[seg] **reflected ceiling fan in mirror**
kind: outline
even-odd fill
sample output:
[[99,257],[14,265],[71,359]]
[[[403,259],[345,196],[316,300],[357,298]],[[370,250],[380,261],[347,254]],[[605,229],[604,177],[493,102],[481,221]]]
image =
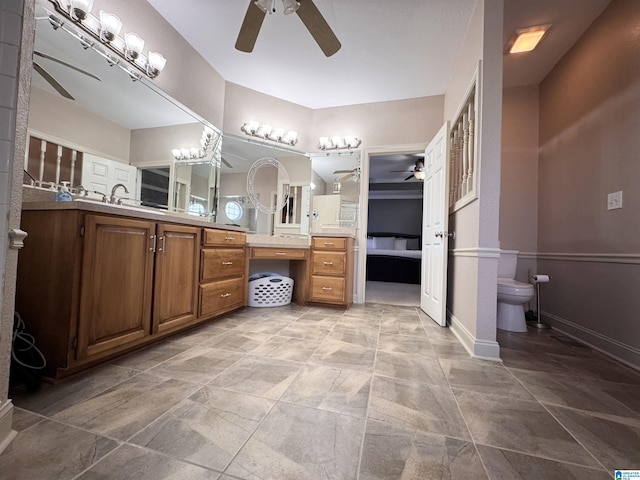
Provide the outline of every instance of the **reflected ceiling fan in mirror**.
[[[76,100],[52,75],[34,59],[33,62],[33,67],[36,72],[42,76],[44,80],[48,83],[62,96],[71,100]],[[75,71],[88,76],[98,81],[102,80],[93,74],[61,60],[42,52],[34,51],[33,54],[41,58],[55,62]]]
[[358,182],[360,178],[360,167],[358,166],[354,168],[349,170],[337,170],[332,173],[335,175],[346,174],[336,179],[336,183],[337,182],[341,183],[350,179],[353,179],[354,182]]
[[[284,14],[288,15],[295,12],[300,18],[325,55],[329,58],[341,48],[341,44],[324,18],[312,0],[282,0]],[[237,50],[249,53],[253,51],[259,33],[264,19],[267,13],[272,13],[276,11],[275,4],[276,0],[250,0],[248,8],[239,33],[235,46]]]

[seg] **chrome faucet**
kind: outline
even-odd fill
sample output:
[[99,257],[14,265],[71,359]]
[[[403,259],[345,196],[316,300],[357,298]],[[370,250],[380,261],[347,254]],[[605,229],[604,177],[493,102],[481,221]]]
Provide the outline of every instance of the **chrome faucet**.
[[129,191],[125,185],[121,183],[117,183],[119,184],[114,185],[111,192],[110,199],[110,203],[112,204],[116,204],[117,198],[115,195],[116,191],[119,187],[123,188],[125,193],[129,194]]

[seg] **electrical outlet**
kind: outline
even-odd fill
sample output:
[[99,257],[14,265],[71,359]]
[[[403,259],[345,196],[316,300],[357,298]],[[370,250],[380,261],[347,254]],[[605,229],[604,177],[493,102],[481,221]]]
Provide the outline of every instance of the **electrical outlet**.
[[607,203],[607,209],[610,210],[617,209],[621,209],[622,207],[622,191],[618,191],[613,193],[608,194]]

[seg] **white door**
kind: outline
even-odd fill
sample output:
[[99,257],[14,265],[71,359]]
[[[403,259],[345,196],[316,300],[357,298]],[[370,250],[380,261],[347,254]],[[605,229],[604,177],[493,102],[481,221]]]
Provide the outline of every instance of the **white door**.
[[425,172],[423,202],[422,251],[421,284],[421,308],[437,323],[442,326],[446,326],[447,261],[448,249],[448,161],[449,157],[448,126],[447,121],[426,148],[424,163]]
[[[136,167],[126,164],[99,157],[91,154],[85,153],[83,156],[82,185],[89,190],[103,193],[109,195],[114,185],[121,183],[125,185],[130,192],[126,197],[131,198],[135,198],[136,192],[137,171]],[[119,191],[118,194],[122,196],[124,192]]]

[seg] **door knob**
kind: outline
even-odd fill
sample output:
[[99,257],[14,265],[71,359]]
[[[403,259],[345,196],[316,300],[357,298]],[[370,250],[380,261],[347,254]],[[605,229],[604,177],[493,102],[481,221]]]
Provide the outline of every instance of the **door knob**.
[[444,238],[442,237],[446,236],[450,238],[455,239],[455,231],[451,232],[443,231],[439,232],[435,232],[435,237]]

